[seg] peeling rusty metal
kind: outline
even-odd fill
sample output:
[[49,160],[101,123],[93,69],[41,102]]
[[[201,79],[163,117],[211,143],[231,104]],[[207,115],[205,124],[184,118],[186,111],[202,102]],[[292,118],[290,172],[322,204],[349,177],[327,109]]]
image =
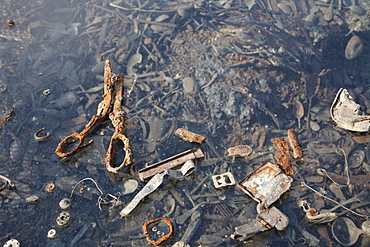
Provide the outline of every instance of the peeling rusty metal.
[[260,203],[265,207],[269,207],[272,203],[279,199],[281,195],[287,191],[290,187],[293,180],[291,177],[284,174],[278,165],[268,162],[263,165],[255,170],[245,178],[237,186],[242,189],[246,193],[255,200]]
[[294,171],[291,166],[290,159],[290,152],[288,144],[284,138],[275,138],[271,140],[271,141],[274,146],[276,150],[274,153],[274,155],[278,165],[284,170],[286,174],[293,176],[294,175]]
[[303,152],[300,144],[298,138],[294,129],[289,129],[287,133],[288,133],[288,137],[289,143],[292,149],[293,153],[293,157],[296,159],[302,158],[303,156]]
[[[123,93],[123,80],[124,82],[123,74],[119,74],[118,76],[113,76],[111,66],[109,60],[105,60],[104,79],[104,93],[103,100],[99,103],[96,115],[92,116],[91,120],[87,124],[82,132],[73,134],[67,137],[58,144],[55,153],[60,157],[64,158],[74,154],[84,147],[92,143],[92,140],[85,144],[84,141],[87,134],[109,116],[115,131],[111,139],[109,147],[106,156],[106,167],[109,172],[116,173],[125,166],[126,166],[132,163],[132,155],[129,140],[123,133],[125,129],[124,124],[125,112],[122,107]],[[125,157],[120,165],[116,167],[113,165],[114,143],[118,140],[123,141],[123,149],[125,152]],[[69,143],[78,141],[77,145],[70,152],[64,152]]]
[[196,159],[203,158],[204,156],[203,152],[199,149],[192,149],[184,152],[171,157],[159,162],[141,169],[138,171],[140,180],[144,181],[152,177],[157,174],[162,172],[167,169],[170,169],[175,168],[185,163],[186,161]]
[[192,132],[183,128],[178,128],[175,133],[178,136],[184,140],[190,142],[195,142],[200,144],[207,138],[205,137],[200,135]]

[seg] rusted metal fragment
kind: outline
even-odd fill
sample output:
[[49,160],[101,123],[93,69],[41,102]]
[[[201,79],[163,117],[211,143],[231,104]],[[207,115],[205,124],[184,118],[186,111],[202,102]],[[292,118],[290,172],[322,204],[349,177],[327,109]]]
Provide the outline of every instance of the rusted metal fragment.
[[286,174],[293,176],[294,175],[294,171],[291,166],[290,161],[290,153],[289,149],[288,144],[284,138],[275,138],[271,140],[271,141],[274,146],[276,150],[274,153],[274,155],[278,165],[284,170]]
[[278,165],[268,162],[263,165],[255,170],[241,181],[237,186],[241,189],[255,200],[260,203],[266,208],[270,206],[274,202],[279,199],[281,195],[287,191],[290,187],[293,180],[291,177],[284,174]]
[[[159,218],[151,220],[145,223],[143,226],[144,235],[147,235],[146,239],[147,239],[149,243],[154,244],[152,245],[156,246],[160,245],[163,242],[169,239],[174,233],[174,228],[172,223],[168,218],[162,217],[163,218]],[[156,226],[150,227],[150,225],[160,221],[162,221],[166,223],[169,229],[169,232],[165,234],[164,232],[159,229],[160,228]],[[149,232],[153,232],[158,235],[162,237],[157,240],[153,240]],[[151,229],[149,231],[148,228],[150,228]]]
[[352,97],[346,89],[341,88],[338,92],[334,100],[330,110],[331,117],[336,124],[341,128],[352,131],[361,132],[368,132],[370,128],[370,115],[361,115],[361,109],[360,105],[354,102]]
[[[50,137],[50,133],[46,132],[46,129],[45,127],[40,129],[34,133],[34,137],[36,141],[42,141],[48,139]],[[45,132],[42,136],[41,133],[42,132],[44,132],[45,130]]]
[[14,115],[14,111],[15,110],[12,109],[8,110],[0,120],[0,127],[10,118]]
[[212,176],[212,178],[215,188],[219,188],[224,187],[229,185],[233,185],[235,184],[235,180],[233,174],[231,172],[227,172],[219,175],[216,175]]
[[170,169],[175,168],[185,163],[186,161],[196,159],[203,158],[204,156],[203,152],[199,149],[192,149],[184,152],[171,157],[159,162],[141,169],[138,171],[140,180],[143,181],[154,176],[155,175],[162,172],[167,169]]
[[303,156],[303,152],[300,144],[298,138],[294,129],[289,129],[288,132],[288,139],[293,152],[293,156],[295,159],[302,158]]
[[234,239],[237,239],[243,241],[256,234],[274,228],[278,230],[284,230],[288,226],[289,222],[289,218],[283,213],[278,209],[276,207],[266,208],[261,209],[260,203],[257,207],[258,214],[256,219],[249,219],[246,224],[236,227],[234,233],[231,237]]
[[263,208],[262,210],[258,210],[259,206],[258,204],[257,209],[258,211],[257,220],[261,222],[267,229],[275,228],[278,230],[283,230],[288,226],[289,222],[289,220],[287,216],[281,212],[278,208],[274,207],[268,208]]
[[265,231],[269,229],[267,228],[256,219],[249,219],[246,224],[235,227],[235,231],[234,234],[231,235],[231,238],[236,239],[242,241],[244,241],[256,234]]
[[[106,168],[109,172],[116,173],[124,167],[132,163],[132,153],[129,140],[124,134],[125,128],[125,117],[126,113],[122,107],[123,95],[123,86],[124,78],[122,73],[115,78],[114,82],[114,92],[113,97],[114,99],[112,112],[108,115],[115,129],[115,131],[111,139],[106,155]],[[115,150],[114,149],[114,143],[119,140],[123,143],[123,149],[125,152],[125,157],[122,162],[119,166],[114,166],[113,162]]]
[[252,153],[252,148],[248,145],[237,145],[239,146],[232,147],[228,149],[228,155],[231,156],[237,156],[244,157],[244,158],[248,156]]
[[178,136],[184,140],[190,142],[195,142],[200,144],[207,138],[205,137],[200,135],[192,132],[183,128],[178,128],[175,133]]

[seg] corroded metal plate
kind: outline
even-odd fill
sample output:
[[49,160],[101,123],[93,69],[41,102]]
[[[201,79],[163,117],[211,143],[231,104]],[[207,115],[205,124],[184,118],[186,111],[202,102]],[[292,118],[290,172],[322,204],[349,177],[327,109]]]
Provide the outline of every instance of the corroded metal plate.
[[255,200],[260,203],[266,208],[279,199],[281,195],[289,189],[293,180],[289,175],[284,174],[278,165],[268,162],[263,165],[255,170],[241,181],[237,186],[241,189]]

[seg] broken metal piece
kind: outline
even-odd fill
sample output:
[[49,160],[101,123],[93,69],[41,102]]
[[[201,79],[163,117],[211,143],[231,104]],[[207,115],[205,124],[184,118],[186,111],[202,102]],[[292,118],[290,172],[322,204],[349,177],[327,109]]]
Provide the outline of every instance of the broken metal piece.
[[[147,222],[143,225],[143,226],[144,235],[147,235],[146,240],[147,238],[148,242],[156,246],[160,245],[163,242],[169,239],[174,233],[174,228],[172,223],[168,218],[162,217],[160,218],[154,219]],[[167,234],[161,229],[164,227],[160,227],[157,223],[156,226],[149,227],[152,225],[157,222],[161,223],[159,222],[162,221],[166,223],[169,229]],[[159,239],[155,240],[151,237],[150,231],[151,231],[155,234],[161,236]]]
[[266,208],[279,199],[281,195],[287,191],[290,187],[293,180],[292,177],[286,175],[282,171],[278,165],[268,162],[263,165],[255,170],[241,181],[238,185],[242,190],[256,201]]
[[5,186],[3,185],[0,191],[4,189],[5,189],[6,186],[9,185],[14,189],[16,189],[16,187],[14,183],[8,178],[6,176],[0,175],[0,180],[4,182],[5,184]]
[[173,178],[178,179],[182,179],[186,176],[190,174],[194,171],[195,164],[194,166],[194,164],[191,160],[186,162],[184,166],[179,170],[176,170],[166,169],[161,173],[156,174],[155,176],[150,179],[143,189],[141,189],[138,193],[132,200],[120,213],[121,216],[127,216],[138,204],[142,199],[153,192],[162,184],[164,176],[168,175]]
[[64,211],[60,213],[56,220],[57,225],[61,227],[65,227],[68,226],[71,221],[71,217],[69,213],[65,211]]
[[215,188],[219,188],[235,184],[235,180],[233,174],[231,172],[227,172],[219,175],[216,175],[212,176],[212,178]]
[[200,135],[192,132],[183,128],[178,128],[175,133],[178,136],[184,140],[190,142],[195,142],[200,144],[207,138],[205,137]]
[[46,132],[43,136],[39,136],[41,135],[39,134],[47,129],[45,127],[40,129],[34,133],[34,137],[36,141],[42,141],[48,139],[50,137],[50,133]]
[[352,97],[346,89],[341,88],[338,92],[335,98],[331,107],[330,112],[331,117],[336,124],[341,128],[352,131],[361,132],[368,132],[370,129],[370,115],[361,115],[361,109],[360,105],[354,102]]
[[140,190],[132,200],[120,213],[121,216],[127,216],[138,204],[142,199],[153,192],[162,184],[164,176],[168,174],[166,170],[164,172],[156,174],[143,188],[144,189]]
[[286,174],[293,176],[294,175],[294,171],[291,166],[290,159],[290,152],[288,144],[284,138],[273,138],[275,139],[271,139],[271,141],[274,146],[276,150],[274,153],[274,155],[278,165],[284,170]]
[[235,226],[235,231],[231,238],[236,239],[243,241],[256,234],[274,228],[278,230],[283,230],[289,225],[289,220],[287,216],[275,207],[268,208],[264,208],[260,203],[257,207],[258,214],[256,219],[249,219],[246,224],[236,227]]
[[307,220],[316,224],[317,223],[326,223],[332,221],[337,218],[337,215],[338,214],[329,212],[330,213],[320,213],[315,209],[310,207],[310,204],[305,200],[299,200],[298,202],[298,206],[305,212],[305,216]]
[[260,207],[263,205],[259,204],[257,206],[257,213],[258,211],[257,220],[260,221],[267,229],[275,228],[278,230],[283,230],[288,226],[289,222],[289,218],[284,214],[277,208],[275,207],[268,208],[264,208]]
[[143,181],[154,176],[155,175],[160,173],[167,169],[171,169],[181,165],[185,163],[186,161],[196,159],[203,158],[204,156],[203,152],[199,149],[192,149],[184,152],[171,157],[159,162],[141,169],[138,171],[140,180]]
[[248,145],[237,145],[239,146],[232,147],[228,149],[228,155],[231,156],[239,156],[244,158],[248,156],[252,153],[252,148]]
[[256,219],[249,219],[246,224],[235,227],[235,231],[231,236],[231,238],[236,239],[242,241],[244,241],[256,234],[264,231],[269,230],[262,224]]
[[[112,112],[108,115],[115,129],[115,131],[110,141],[106,156],[106,168],[109,172],[116,173],[124,167],[132,163],[132,154],[130,145],[129,140],[124,134],[125,126],[124,127],[126,113],[122,107],[123,95],[123,84],[124,78],[122,73],[115,77],[114,87],[115,87],[114,91],[113,98],[114,99]],[[125,152],[125,157],[122,162],[119,166],[115,167],[113,163],[114,159],[113,158],[115,152],[114,149],[114,143],[119,139],[123,144],[123,149]]]
[[289,143],[292,149],[293,153],[293,155],[294,159],[298,159],[303,157],[303,152],[300,144],[298,138],[294,129],[289,129],[287,133],[288,133],[288,137]]

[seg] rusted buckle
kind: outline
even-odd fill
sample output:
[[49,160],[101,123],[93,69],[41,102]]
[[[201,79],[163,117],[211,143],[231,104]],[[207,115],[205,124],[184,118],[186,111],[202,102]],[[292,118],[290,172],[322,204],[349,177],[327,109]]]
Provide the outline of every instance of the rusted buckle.
[[[157,246],[163,242],[167,240],[174,234],[174,230],[172,222],[167,218],[163,217],[155,219],[146,222],[143,226],[144,235],[147,235],[146,239],[147,239],[149,243],[154,244],[152,245]],[[151,232],[152,231],[159,235],[163,235],[162,237],[157,240],[153,240],[149,235],[148,226],[154,223],[154,222],[163,221],[167,224],[167,225],[169,228],[169,232],[163,236],[164,232],[162,232],[158,229],[155,226],[151,228]]]

